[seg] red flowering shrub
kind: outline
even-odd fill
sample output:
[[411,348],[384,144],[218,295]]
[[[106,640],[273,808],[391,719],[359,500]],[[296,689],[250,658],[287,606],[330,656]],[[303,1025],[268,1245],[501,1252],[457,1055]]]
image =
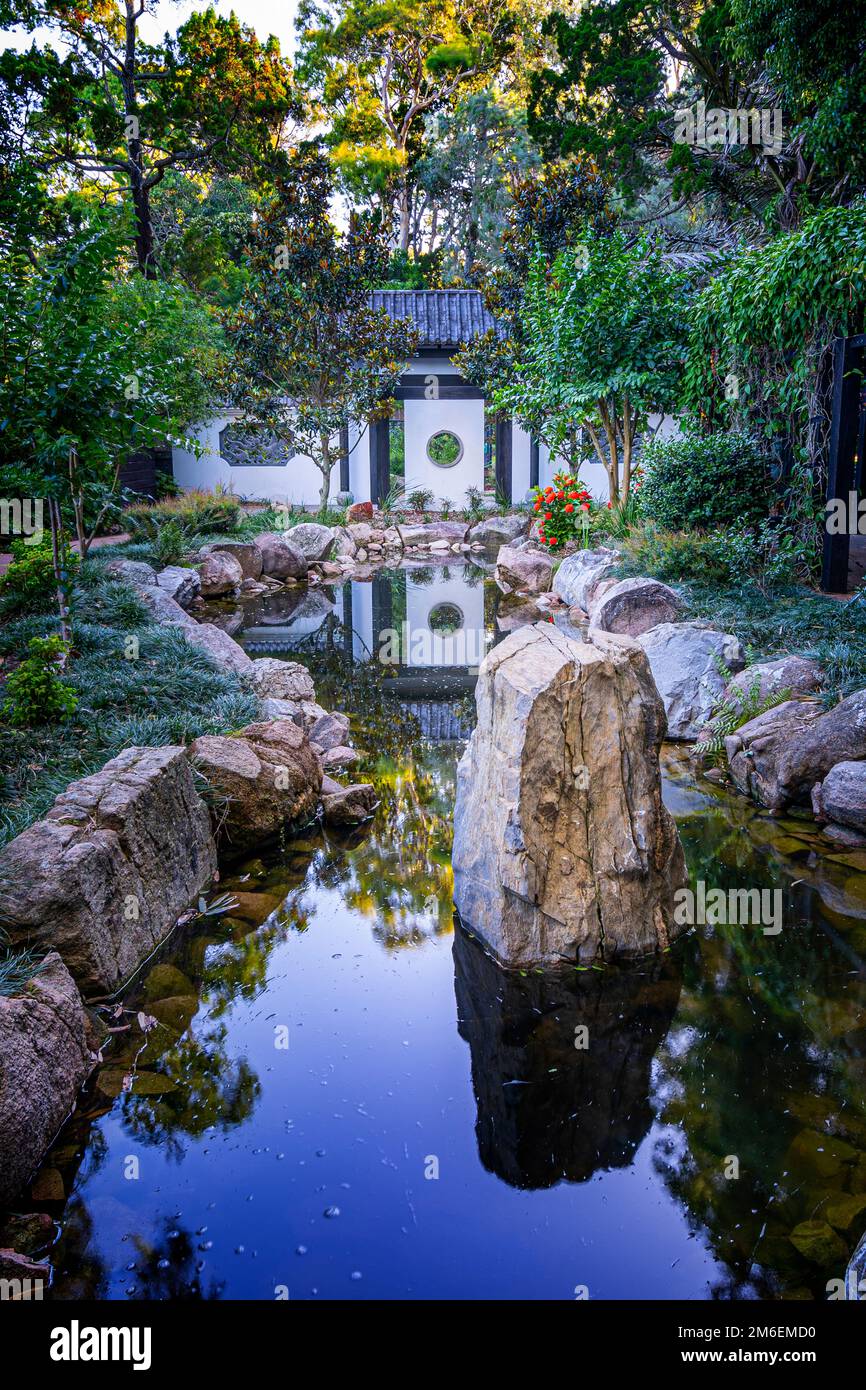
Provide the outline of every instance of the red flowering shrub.
[[539,539],[553,551],[570,540],[586,535],[591,503],[591,496],[578,477],[561,471],[555,475],[552,485],[535,489],[536,497],[534,508],[539,520]]

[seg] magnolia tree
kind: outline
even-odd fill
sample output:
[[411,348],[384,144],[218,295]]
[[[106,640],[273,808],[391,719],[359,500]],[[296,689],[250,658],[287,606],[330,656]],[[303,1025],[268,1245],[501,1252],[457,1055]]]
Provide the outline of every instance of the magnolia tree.
[[495,391],[494,407],[508,411],[547,443],[554,458],[564,456],[576,428],[584,428],[608,476],[610,501],[616,505],[629,497],[637,440],[646,427],[649,414],[666,414],[677,402],[684,360],[686,276],[665,266],[660,252],[646,237],[632,242],[618,229],[603,236],[587,231],[582,241],[559,253],[551,264],[539,250],[532,256],[522,309],[522,349],[511,381]]
[[385,280],[389,247],[375,219],[353,218],[347,233],[339,234],[328,213],[334,187],[328,161],[318,152],[309,148],[299,153],[257,220],[247,259],[250,276],[242,301],[227,323],[232,352],[229,393],[246,426],[266,430],[297,453],[311,459],[321,473],[320,502],[324,510],[329,498],[332,469],[341,457],[340,432],[352,420],[362,425],[390,411],[397,383],[419,340],[410,321],[396,320],[370,307],[370,291]]

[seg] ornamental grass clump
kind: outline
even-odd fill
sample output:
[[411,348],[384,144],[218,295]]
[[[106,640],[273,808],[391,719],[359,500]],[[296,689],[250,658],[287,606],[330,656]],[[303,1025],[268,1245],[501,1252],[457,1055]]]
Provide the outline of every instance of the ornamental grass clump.
[[559,472],[554,477],[553,484],[543,488],[535,487],[536,498],[533,509],[539,518],[539,540],[552,549],[578,537],[585,538],[588,533],[591,501],[591,495],[578,478],[571,473]]

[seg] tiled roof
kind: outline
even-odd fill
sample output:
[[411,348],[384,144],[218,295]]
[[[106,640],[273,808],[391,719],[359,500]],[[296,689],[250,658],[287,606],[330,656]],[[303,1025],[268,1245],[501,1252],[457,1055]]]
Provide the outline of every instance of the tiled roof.
[[410,318],[423,336],[419,351],[434,349],[453,349],[490,329],[498,328],[495,319],[486,308],[480,292],[474,290],[453,289],[430,291],[374,291],[371,295],[371,306],[376,309],[384,308],[393,319]]

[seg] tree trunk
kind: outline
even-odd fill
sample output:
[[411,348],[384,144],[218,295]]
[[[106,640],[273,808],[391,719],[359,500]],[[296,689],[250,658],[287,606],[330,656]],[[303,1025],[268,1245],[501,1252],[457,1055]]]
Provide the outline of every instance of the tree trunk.
[[156,279],[155,255],[148,188],[145,175],[138,109],[136,76],[137,56],[136,52],[138,15],[132,0],[126,0],[125,39],[123,70],[121,81],[123,96],[131,192],[135,221],[135,241],[138,269],[146,278]]
[[322,484],[320,490],[320,510],[323,514],[327,507],[330,493],[331,471],[333,464],[330,445],[330,438],[325,433],[320,434],[321,459],[320,470],[322,474]]
[[60,634],[62,641],[71,644],[72,634],[69,618],[69,603],[70,591],[69,576],[65,563],[65,537],[59,503],[53,497],[48,500],[53,562],[60,627]]

